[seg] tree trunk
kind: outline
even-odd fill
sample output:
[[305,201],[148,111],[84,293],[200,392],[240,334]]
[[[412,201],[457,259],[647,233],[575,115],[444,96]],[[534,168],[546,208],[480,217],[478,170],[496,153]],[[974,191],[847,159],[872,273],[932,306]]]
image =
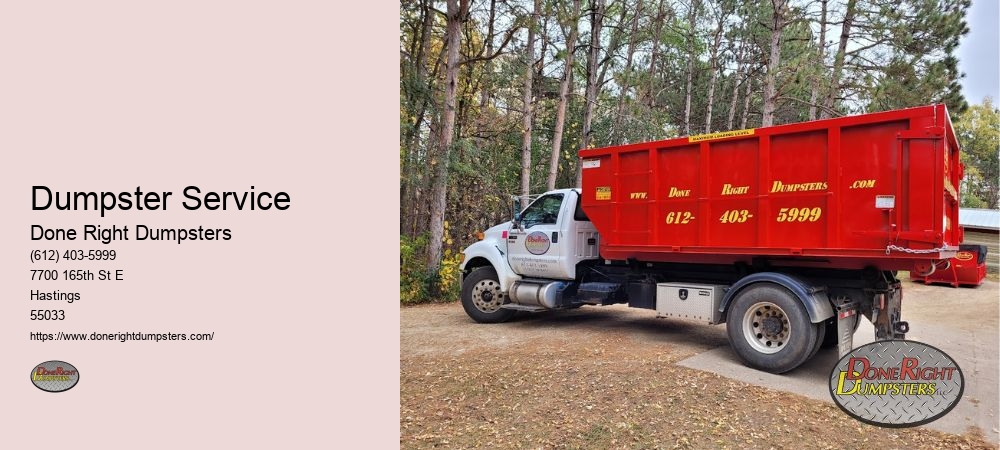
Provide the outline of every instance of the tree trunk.
[[733,76],[733,85],[731,101],[729,107],[727,126],[727,130],[732,130],[734,126],[735,115],[739,89],[742,85],[739,79],[742,74],[744,66],[743,55],[744,57],[745,43],[741,41],[737,57],[737,69]]
[[732,95],[729,107],[727,121],[727,129],[732,130],[734,126],[735,115],[739,89],[741,85],[739,78],[741,74],[738,70],[734,75],[733,80],[733,84]]
[[530,191],[530,185],[532,150],[532,131],[533,125],[532,94],[534,69],[534,57],[535,33],[540,13],[541,0],[535,0],[533,12],[528,27],[528,39],[525,54],[526,69],[522,97],[523,105],[522,140],[521,193],[522,197],[521,204],[527,207]]
[[[483,70],[483,81],[480,87],[480,108],[477,123],[479,136],[476,140],[477,148],[481,151],[487,140],[484,135],[490,121],[487,120],[488,108],[491,100],[492,84],[491,86],[492,68],[492,60],[487,60],[484,65]],[[490,0],[489,19],[485,45],[486,54],[490,56],[493,52],[495,22],[496,0]]]
[[[611,134],[614,135],[620,132],[624,115],[630,87],[631,68],[635,51],[638,25],[638,20],[642,12],[643,6],[643,1],[639,0],[632,20],[626,56],[626,62],[622,72],[622,85],[620,91],[618,108],[613,123]],[[623,132],[620,139],[617,139],[617,142],[624,144],[626,140]]]
[[820,78],[826,74],[822,69],[825,63],[826,30],[827,22],[827,14],[828,0],[821,0],[820,34],[818,40],[818,58],[817,65],[819,69],[818,73],[814,75],[812,82],[810,99],[809,116],[810,121],[817,119],[817,105],[819,101],[819,96]]
[[848,0],[846,7],[838,49],[835,57],[833,70],[830,87],[827,90],[820,113],[820,118],[826,118],[830,117],[830,112],[834,106],[834,101],[840,90],[840,79],[845,59],[847,45],[850,38],[851,29],[854,19],[856,11],[856,0]]
[[566,39],[566,52],[564,73],[560,84],[559,101],[557,111],[547,183],[547,190],[555,189],[556,180],[558,175],[559,159],[561,152],[566,110],[569,99],[569,88],[573,70],[574,54],[578,33],[578,19],[581,7],[581,0],[573,0],[573,13],[570,18],[571,28],[569,35]]
[[765,82],[763,94],[763,100],[761,126],[765,127],[773,125],[774,115],[776,109],[777,93],[777,75],[780,64],[781,49],[780,46],[782,32],[785,25],[785,16],[786,0],[771,0],[774,7],[772,15],[772,27],[770,35],[769,54],[767,61],[767,70],[765,76]]
[[746,86],[745,85],[744,100],[743,111],[741,117],[741,124],[740,128],[744,130],[747,126],[749,114],[751,100],[751,96],[753,80],[748,72],[745,82]]
[[[411,107],[415,112],[415,118],[407,133],[404,145],[405,153],[401,173],[403,178],[400,195],[401,215],[401,226],[400,233],[413,237],[419,234],[417,230],[419,221],[416,209],[411,207],[416,203],[417,186],[415,170],[420,166],[417,162],[420,131],[428,101],[428,94],[422,92],[419,99],[411,97]],[[431,84],[431,78],[427,77],[426,61],[430,48],[430,38],[433,24],[432,17],[433,12],[430,8],[430,0],[421,2],[422,23],[419,42],[416,46],[416,56],[414,65],[417,76],[417,82]]]
[[690,121],[693,85],[694,62],[696,57],[695,52],[695,37],[694,32],[697,28],[697,11],[699,7],[700,0],[691,0],[691,4],[688,12],[688,20],[689,24],[687,40],[687,44],[688,58],[686,72],[685,106],[684,119],[684,135],[691,135]]
[[470,0],[447,0],[447,24],[444,39],[447,50],[444,105],[439,136],[436,141],[436,150],[430,161],[433,173],[429,214],[429,238],[427,256],[427,270],[433,272],[437,272],[442,257],[444,226],[444,217],[447,201],[447,192],[450,154],[455,124],[457,78],[459,67],[459,49],[461,41],[461,25],[468,13]]
[[713,105],[717,76],[719,71],[718,64],[718,53],[721,42],[722,33],[726,15],[720,11],[713,45],[711,53],[711,72],[707,97],[706,117],[705,128],[705,133],[711,133],[712,118],[713,112]]
[[[581,148],[590,148],[591,142],[591,128],[598,91],[597,77],[600,46],[600,35],[605,13],[605,5],[604,0],[592,0],[591,25],[591,35],[588,58],[587,82]],[[582,166],[577,163],[575,186],[579,187],[582,183]]]
[[598,63],[601,69],[596,83],[599,89],[604,86],[608,69],[613,65],[608,63],[613,57],[617,53],[623,33],[623,25],[627,16],[628,8],[622,8],[621,14],[617,22],[613,26],[609,27],[612,31],[609,37],[609,45],[604,49],[605,55]]
[[657,13],[654,20],[654,30],[652,44],[652,48],[648,72],[648,76],[646,92],[646,102],[650,110],[656,106],[656,67],[660,49],[662,28],[664,17],[664,0],[660,0],[659,3]]
[[551,14],[547,13],[542,15],[540,28],[541,32],[538,38],[540,40],[538,53],[539,57],[538,63],[536,65],[536,74],[537,79],[544,79],[544,70],[545,66],[544,61],[545,56],[548,50],[549,40],[546,32]]

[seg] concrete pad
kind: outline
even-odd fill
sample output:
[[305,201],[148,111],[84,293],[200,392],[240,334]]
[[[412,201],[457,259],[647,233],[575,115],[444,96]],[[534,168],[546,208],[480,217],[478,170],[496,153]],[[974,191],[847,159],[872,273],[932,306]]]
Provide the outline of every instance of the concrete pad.
[[[959,434],[967,432],[970,426],[978,427],[987,439],[995,443],[1000,442],[1000,377],[1000,333],[997,328],[1000,321],[1000,289],[996,282],[988,281],[976,289],[930,286],[904,282],[903,316],[910,324],[911,331],[906,338],[934,346],[945,352],[959,364],[965,378],[965,389],[962,398],[954,409],[944,416],[924,426],[932,429]],[[744,366],[727,344],[696,355],[678,363],[683,366],[711,372],[733,379],[764,387],[785,391],[833,403],[827,384],[831,371],[838,361],[835,349],[822,350],[812,359],[789,373],[778,375],[763,372]],[[864,319],[854,338],[854,347],[875,341],[871,323]]]

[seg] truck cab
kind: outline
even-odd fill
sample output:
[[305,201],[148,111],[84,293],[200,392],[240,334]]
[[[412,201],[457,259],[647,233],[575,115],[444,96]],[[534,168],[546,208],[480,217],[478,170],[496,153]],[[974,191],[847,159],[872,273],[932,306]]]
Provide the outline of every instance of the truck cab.
[[563,304],[562,299],[568,299],[566,289],[574,285],[579,273],[578,268],[582,262],[599,259],[600,235],[582,210],[580,189],[558,189],[538,195],[526,208],[515,213],[513,219],[486,230],[483,239],[465,248],[461,268],[463,275],[463,297],[467,312],[477,320],[484,322],[497,322],[507,320],[516,309],[532,311],[578,305]]
[[564,280],[575,280],[577,266],[581,261],[598,258],[599,235],[582,210],[579,189],[565,189],[545,193],[539,196],[510,222],[506,239],[507,257],[512,271],[520,276]]

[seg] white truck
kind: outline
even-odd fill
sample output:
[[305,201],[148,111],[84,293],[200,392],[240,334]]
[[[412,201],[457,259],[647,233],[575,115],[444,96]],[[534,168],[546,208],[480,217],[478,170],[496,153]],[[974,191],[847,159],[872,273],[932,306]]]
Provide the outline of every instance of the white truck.
[[876,339],[903,339],[910,326],[900,318],[902,293],[896,270],[928,274],[955,255],[963,233],[957,224],[958,202],[956,187],[962,175],[958,149],[945,108],[939,105],[875,114],[581,151],[583,187],[553,190],[540,195],[523,210],[515,197],[513,220],[493,226],[463,251],[461,300],[466,313],[478,323],[505,322],[516,313],[625,303],[632,307],[654,310],[661,317],[696,320],[709,324],[726,323],[729,341],[737,355],[749,366],[776,373],[795,369],[825,345],[837,345],[841,356],[850,351],[861,314],[874,324]]

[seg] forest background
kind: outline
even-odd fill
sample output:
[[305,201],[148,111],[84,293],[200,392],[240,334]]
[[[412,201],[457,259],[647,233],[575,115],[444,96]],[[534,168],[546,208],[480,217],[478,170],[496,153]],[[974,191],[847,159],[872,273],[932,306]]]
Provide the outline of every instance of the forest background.
[[967,21],[970,0],[445,0],[400,0],[400,296],[402,304],[457,299],[461,249],[476,240],[476,233],[511,217],[511,195],[528,195],[556,188],[579,186],[578,149],[805,121],[937,103],[946,103],[961,144],[967,173],[961,187],[964,207],[998,209],[1000,112],[990,97],[970,101],[962,95],[956,50],[962,37],[969,32]]

